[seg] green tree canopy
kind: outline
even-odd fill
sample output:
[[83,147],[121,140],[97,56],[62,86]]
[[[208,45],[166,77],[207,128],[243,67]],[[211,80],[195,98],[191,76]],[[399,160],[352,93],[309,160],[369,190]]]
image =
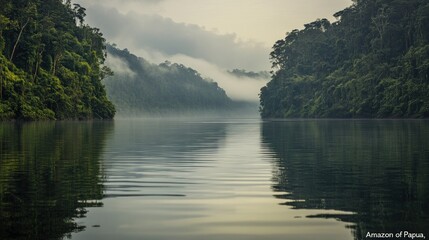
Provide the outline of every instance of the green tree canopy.
[[429,117],[429,28],[429,3],[425,0],[355,0],[352,6],[334,14],[338,21],[331,23],[325,19],[320,19],[308,24],[301,30],[294,30],[286,35],[285,39],[275,42],[271,56],[273,71],[272,80],[260,91],[261,116],[266,118],[303,117],[351,117],[356,118]]
[[113,118],[115,111],[113,104],[107,99],[105,91],[101,81],[105,71],[101,66],[105,59],[105,40],[99,30],[84,24],[85,8],[77,4],[72,6],[70,1],[54,0],[0,0],[1,7],[0,12],[0,119],[66,119]]

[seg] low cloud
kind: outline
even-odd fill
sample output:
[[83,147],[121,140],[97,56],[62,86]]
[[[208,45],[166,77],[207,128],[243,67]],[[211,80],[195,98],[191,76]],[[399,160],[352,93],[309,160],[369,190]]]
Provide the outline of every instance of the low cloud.
[[[198,59],[183,55],[166,56],[160,53],[151,55],[151,62],[161,62],[168,61],[174,63],[180,63],[197,71],[202,74],[203,79],[212,80],[218,83],[218,85],[224,89],[229,97],[234,100],[256,102],[259,100],[258,95],[261,89],[269,80],[269,78],[258,78],[242,77],[236,76],[221,68],[214,64],[208,62],[202,59]],[[120,75],[122,80],[133,79],[134,77],[138,77],[134,71],[129,67],[127,62],[122,59],[111,54],[108,54],[105,64],[113,70],[116,74]],[[141,65],[145,72],[153,77],[159,76],[163,74],[163,68],[155,67],[145,59],[140,58]]]
[[109,67],[115,74],[119,74],[123,76],[128,76],[126,77],[132,78],[136,76],[136,73],[131,70],[126,62],[120,58],[114,56],[110,54],[109,54],[107,58],[106,57],[105,65]]
[[[232,69],[245,69],[249,71],[256,71],[267,70],[271,67],[268,58],[270,50],[262,44],[250,41],[241,41],[236,34],[220,34],[215,31],[210,31],[201,26],[176,22],[171,19],[158,15],[140,14],[133,12],[123,13],[110,6],[119,4],[119,0],[102,1],[98,0],[91,0],[91,4],[85,4],[87,11],[86,22],[91,26],[100,28],[108,42],[117,44],[119,48],[127,48],[131,53],[144,58],[150,62],[157,64],[167,60],[171,62],[179,63],[197,70],[203,77],[212,79],[218,83],[233,100],[258,101],[259,90],[269,81],[235,76],[226,71]],[[115,72],[133,78],[136,74],[119,58],[108,56],[106,64]],[[155,5],[162,0],[144,0],[145,5]],[[127,1],[123,4],[133,4],[133,1]]]
[[169,61],[174,62],[182,63],[187,66],[192,68],[200,72],[204,78],[210,78],[217,82],[226,92],[231,99],[236,100],[256,102],[259,100],[258,96],[261,88],[266,85],[269,79],[257,79],[246,77],[239,77],[232,75],[223,69],[213,64],[201,59],[197,59],[184,55],[174,55],[176,56],[169,57]]
[[87,21],[92,25],[100,28],[110,42],[116,43],[121,47],[128,48],[133,52],[137,52],[143,50],[149,54],[153,54],[160,53],[167,56],[183,55],[209,62],[222,68],[229,69],[237,68],[257,71],[269,69],[270,65],[268,59],[269,50],[261,44],[249,41],[245,42],[239,40],[235,34],[219,34],[213,31],[209,31],[197,25],[190,24],[178,23],[169,18],[166,18],[159,15],[150,15],[133,13],[123,14],[113,8],[109,8],[98,5],[92,5],[87,8]]

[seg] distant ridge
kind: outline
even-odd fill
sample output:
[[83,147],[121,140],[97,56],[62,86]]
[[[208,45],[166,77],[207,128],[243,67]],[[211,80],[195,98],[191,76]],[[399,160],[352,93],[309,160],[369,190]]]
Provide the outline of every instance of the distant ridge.
[[148,61],[129,52],[127,49],[121,50],[111,45],[107,45],[108,58],[106,64],[114,71],[114,75],[106,79],[105,83],[108,95],[112,99],[120,114],[136,114],[140,113],[153,114],[176,112],[223,110],[232,108],[236,105],[226,94],[225,92],[217,83],[210,79],[205,79],[195,70],[187,67],[181,64],[171,63],[167,61],[158,65],[149,63]]

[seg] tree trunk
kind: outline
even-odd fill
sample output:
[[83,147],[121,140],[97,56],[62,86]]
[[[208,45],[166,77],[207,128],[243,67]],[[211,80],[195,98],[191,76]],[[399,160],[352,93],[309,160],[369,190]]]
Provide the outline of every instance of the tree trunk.
[[60,54],[56,54],[54,57],[52,71],[52,75],[54,75],[55,77],[57,65],[58,64],[62,57],[62,53],[58,53]]
[[38,54],[36,62],[35,71],[33,77],[33,81],[34,83],[37,77],[38,71],[40,66],[42,55],[44,51],[45,50],[40,50],[42,51],[38,52]]
[[11,55],[9,60],[12,62],[16,49],[22,35],[23,31],[28,24],[30,20],[30,18],[28,18],[26,22],[21,28],[17,39],[14,45]]

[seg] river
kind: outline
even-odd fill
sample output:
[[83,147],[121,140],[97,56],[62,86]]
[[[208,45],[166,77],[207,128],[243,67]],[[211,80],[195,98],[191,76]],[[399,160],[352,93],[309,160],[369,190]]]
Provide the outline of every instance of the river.
[[421,120],[303,120],[263,121],[257,118],[230,118],[226,119],[206,118],[120,119],[114,121],[0,123],[0,239],[154,239],[266,239],[357,239],[366,239],[368,233],[397,233],[404,231],[429,235],[429,121]]

